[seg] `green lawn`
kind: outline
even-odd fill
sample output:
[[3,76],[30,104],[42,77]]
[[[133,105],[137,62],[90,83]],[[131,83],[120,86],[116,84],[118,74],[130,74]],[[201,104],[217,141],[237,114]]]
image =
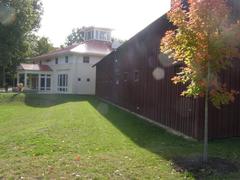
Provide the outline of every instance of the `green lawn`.
[[[175,136],[132,115],[102,102],[94,97],[71,95],[39,95],[23,94],[19,95],[11,94],[0,94],[0,179],[17,179],[22,177],[26,179],[104,179],[183,179],[185,178],[194,179],[193,175],[187,172],[182,174],[174,171],[172,165],[172,158],[179,156],[191,156],[200,155],[202,150],[202,145],[198,142],[186,140],[180,137]],[[211,141],[210,144],[210,155],[218,157],[227,158],[234,161],[240,161],[240,138]],[[222,179],[238,179],[240,173],[236,173],[225,176],[213,176],[209,178]]]

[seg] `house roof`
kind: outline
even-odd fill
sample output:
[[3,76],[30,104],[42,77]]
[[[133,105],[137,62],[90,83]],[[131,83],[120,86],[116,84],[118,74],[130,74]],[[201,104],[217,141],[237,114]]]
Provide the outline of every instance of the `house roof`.
[[102,55],[104,56],[108,54],[112,51],[111,44],[111,43],[103,41],[91,40],[92,41],[87,41],[83,43],[79,44],[79,45],[72,49],[71,48],[71,52],[79,53],[84,54],[91,54]]
[[58,49],[43,55],[36,57],[30,59],[34,61],[42,60],[46,60],[52,58],[53,58],[59,55],[71,53],[86,54],[97,55],[104,56],[108,54],[112,51],[111,44],[110,42],[101,41],[95,40],[90,40],[92,41],[87,41],[77,44],[72,45],[65,48]]
[[18,68],[18,70],[34,71],[43,71],[47,72],[48,71],[52,71],[52,69],[47,65],[32,64],[23,64],[22,62]]

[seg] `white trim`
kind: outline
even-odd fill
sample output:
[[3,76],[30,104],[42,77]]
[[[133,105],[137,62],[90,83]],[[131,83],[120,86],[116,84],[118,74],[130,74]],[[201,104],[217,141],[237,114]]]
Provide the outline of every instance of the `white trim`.
[[26,71],[24,74],[24,87],[27,88],[27,77],[28,73]]

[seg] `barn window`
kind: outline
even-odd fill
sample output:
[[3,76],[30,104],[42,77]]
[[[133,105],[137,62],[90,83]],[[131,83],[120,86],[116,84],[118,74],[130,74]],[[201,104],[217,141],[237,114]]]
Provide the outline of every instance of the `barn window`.
[[87,78],[87,82],[90,82],[90,78]]
[[124,72],[124,76],[123,74],[124,77],[123,78],[125,83],[128,79],[128,72]]
[[78,78],[79,83],[81,80],[81,78]]
[[139,81],[139,76],[140,78],[139,71],[135,71],[134,74],[134,81]]
[[181,70],[181,66],[182,65],[178,64],[174,66],[174,74],[176,74],[180,72]]

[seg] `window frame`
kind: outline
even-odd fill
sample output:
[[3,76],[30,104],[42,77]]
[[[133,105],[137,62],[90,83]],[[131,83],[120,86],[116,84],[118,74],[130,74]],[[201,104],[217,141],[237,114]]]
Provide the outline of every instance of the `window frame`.
[[58,74],[57,89],[58,93],[59,92],[65,93],[68,92],[68,82],[69,78],[68,74]]
[[42,74],[38,75],[40,76],[40,88],[39,86],[40,91],[50,91],[51,89],[51,82],[52,84],[51,76],[52,78],[51,74]]
[[59,60],[57,56],[55,59],[55,65],[59,64]]
[[83,63],[89,64],[90,62],[90,57],[88,56],[84,56],[83,59]]
[[69,56],[65,56],[65,64],[68,64],[69,62]]
[[140,78],[140,71],[139,70],[135,70],[134,73],[134,82],[139,82]]
[[129,77],[129,73],[128,72],[124,72],[123,75],[123,81],[126,82],[128,81]]

